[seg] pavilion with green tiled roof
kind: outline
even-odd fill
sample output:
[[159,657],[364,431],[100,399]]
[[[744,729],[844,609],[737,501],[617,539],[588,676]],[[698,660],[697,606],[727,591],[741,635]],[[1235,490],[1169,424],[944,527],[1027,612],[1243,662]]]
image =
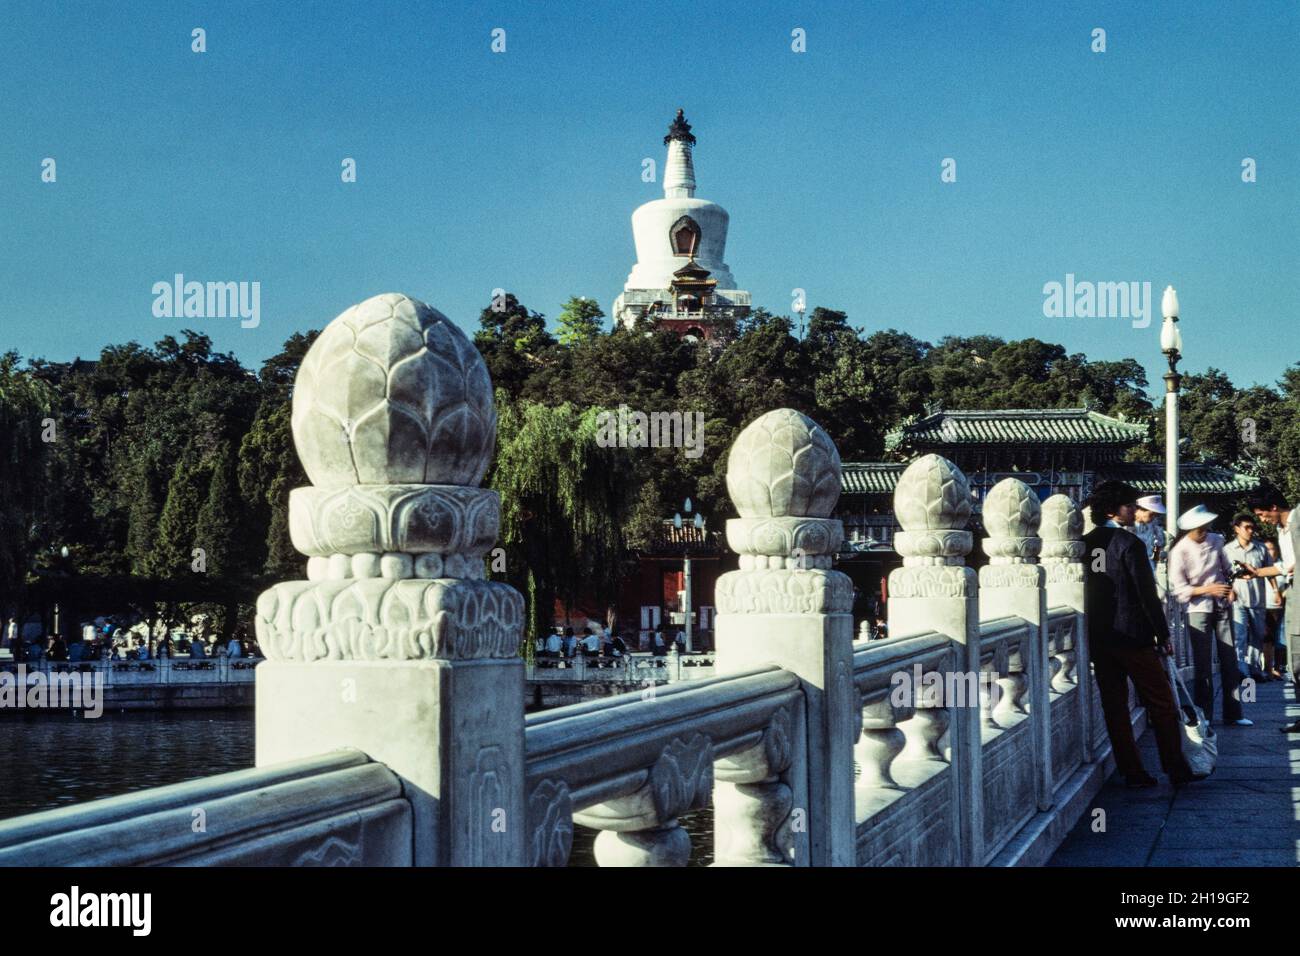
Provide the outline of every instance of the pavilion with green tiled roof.
[[843,462],[842,467],[842,495],[892,495],[899,478],[906,465],[901,463],[873,462]]
[[[1184,498],[1191,496],[1231,496],[1248,495],[1259,487],[1258,479],[1225,467],[1195,462],[1183,462],[1180,467],[1180,495]],[[842,467],[842,496],[875,495],[892,496],[895,486],[906,465],[902,463],[876,462],[843,462]],[[1165,464],[1121,462],[1096,471],[1095,480],[1122,480],[1133,486],[1142,494],[1163,494],[1165,489]]]
[[991,447],[1001,449],[1017,447],[1034,448],[1086,447],[1122,450],[1138,445],[1149,437],[1149,425],[1107,416],[1086,408],[1069,409],[940,411],[891,431],[885,442],[890,452],[915,453],[933,452],[943,454],[942,449]]
[[[1197,462],[1181,462],[1179,470],[1180,500],[1218,496],[1234,498],[1250,494],[1258,489],[1260,483],[1258,478],[1221,466]],[[1166,486],[1165,463],[1145,463],[1123,462],[1097,470],[1097,480],[1121,480],[1133,486],[1142,494],[1163,494]]]
[[[927,452],[943,455],[961,468],[970,482],[977,514],[983,497],[994,484],[1009,476],[1025,481],[1042,498],[1061,492],[1081,502],[1099,480],[1125,480],[1144,494],[1164,493],[1164,463],[1125,462],[1125,457],[1149,438],[1150,424],[1109,416],[1087,408],[1014,410],[939,410],[890,431],[885,446],[898,462],[846,462],[842,464],[842,493],[836,514],[845,524],[846,552],[891,552],[893,531],[892,494],[906,463]],[[1258,479],[1223,466],[1185,461],[1180,470],[1180,495],[1185,508],[1201,501],[1221,509],[1259,488]]]

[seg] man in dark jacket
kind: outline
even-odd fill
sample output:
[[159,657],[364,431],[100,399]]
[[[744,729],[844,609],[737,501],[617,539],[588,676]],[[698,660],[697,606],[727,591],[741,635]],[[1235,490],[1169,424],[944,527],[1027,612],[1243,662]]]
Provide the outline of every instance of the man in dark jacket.
[[1181,712],[1174,697],[1162,654],[1172,655],[1168,626],[1142,540],[1121,526],[1132,523],[1138,493],[1123,482],[1104,482],[1096,488],[1089,502],[1094,529],[1084,536],[1085,596],[1089,649],[1105,721],[1119,772],[1123,774],[1129,787],[1152,787],[1158,782],[1145,771],[1133,737],[1128,704],[1128,683],[1131,679],[1156,737],[1162,768],[1176,786],[1201,778],[1193,775],[1181,751]]

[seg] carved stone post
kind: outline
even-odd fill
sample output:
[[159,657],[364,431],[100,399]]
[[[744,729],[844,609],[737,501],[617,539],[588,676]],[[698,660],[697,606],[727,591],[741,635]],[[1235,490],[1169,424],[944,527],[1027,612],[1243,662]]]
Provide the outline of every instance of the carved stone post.
[[307,579],[276,584],[257,603],[256,633],[268,660],[256,670],[256,745],[258,766],[346,747],[358,748],[400,775],[414,811],[416,865],[518,865],[524,863],[523,744],[522,597],[507,585],[485,581],[483,558],[497,538],[500,508],[497,493],[477,487],[490,462],[497,424],[490,379],[478,351],[455,325],[429,306],[401,295],[385,293],[353,306],[331,322],[308,351],[296,379],[291,422],[296,448],[312,485],[290,494],[290,532],[295,547],[308,557]]
[[[740,517],[727,522],[728,543],[740,556],[740,570],[723,575],[717,583],[716,668],[719,673],[734,673],[771,663],[789,670],[801,679],[807,703],[806,740],[799,743],[807,757],[807,806],[792,808],[806,823],[808,852],[796,861],[818,866],[855,864],[853,748],[860,724],[860,709],[852,675],[852,583],[847,576],[830,568],[843,536],[842,522],[828,518],[840,494],[841,462],[833,442],[814,421],[791,409],[779,409],[759,417],[738,436],[728,458],[727,486]],[[765,796],[774,806],[786,799],[784,791],[772,790]],[[726,797],[719,801],[719,813],[734,803]],[[769,811],[746,813],[765,819]],[[766,780],[778,769],[767,766]],[[722,779],[737,779],[729,769]]]
[[1047,608],[1070,607],[1076,612],[1065,676],[1072,678],[1079,696],[1079,719],[1081,723],[1082,752],[1085,763],[1092,760],[1092,707],[1091,670],[1085,631],[1084,572],[1085,545],[1082,540],[1084,520],[1080,507],[1066,495],[1058,494],[1048,498],[1042,505],[1041,537],[1042,541],[1041,563],[1046,571]]
[[[889,576],[888,624],[890,637],[933,632],[946,635],[953,643],[956,670],[978,675],[980,668],[978,586],[975,570],[964,565],[972,546],[972,534],[965,528],[971,512],[970,489],[965,475],[947,459],[931,454],[917,459],[901,474],[894,496],[894,513],[903,530],[894,535],[894,545],[904,564]],[[958,808],[958,859],[965,865],[983,865],[984,832],[981,727],[981,704],[978,693],[973,700],[948,701],[949,750]]]
[[1014,615],[1023,618],[1030,623],[1032,631],[1028,646],[1022,644],[1017,668],[1028,677],[1029,712],[1033,737],[1033,756],[1036,768],[1035,787],[1040,811],[1050,809],[1053,791],[1050,752],[1050,673],[1047,658],[1047,628],[1045,571],[1035,562],[1042,546],[1038,534],[1042,507],[1031,489],[1018,479],[1008,478],[995,485],[985,499],[982,515],[989,536],[981,543],[991,562],[980,570],[980,615],[985,620]]

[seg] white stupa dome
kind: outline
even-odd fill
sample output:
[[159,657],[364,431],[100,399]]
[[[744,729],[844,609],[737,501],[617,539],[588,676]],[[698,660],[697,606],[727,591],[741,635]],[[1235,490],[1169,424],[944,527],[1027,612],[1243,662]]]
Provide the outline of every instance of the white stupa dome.
[[625,289],[660,289],[669,287],[675,272],[689,261],[689,255],[681,255],[674,252],[671,236],[672,226],[686,216],[698,226],[700,234],[695,260],[716,279],[720,288],[735,288],[735,280],[724,260],[729,215],[723,207],[710,201],[687,196],[656,199],[637,208],[632,216],[632,222],[637,261],[628,277]]
[[695,183],[692,153],[695,139],[680,109],[665,139],[668,151],[664,172],[664,198],[649,201],[634,211],[632,221],[637,260],[625,284],[625,290],[669,288],[675,272],[691,259],[686,237],[675,240],[675,226],[689,230],[692,222],[698,238],[694,245],[695,262],[710,273],[720,289],[735,289],[736,282],[724,260],[729,217],[725,209],[716,203],[694,197]]

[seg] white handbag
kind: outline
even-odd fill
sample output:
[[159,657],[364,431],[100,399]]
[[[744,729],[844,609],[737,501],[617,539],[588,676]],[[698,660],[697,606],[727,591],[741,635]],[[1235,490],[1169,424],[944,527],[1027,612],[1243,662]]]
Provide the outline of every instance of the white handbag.
[[1204,713],[1195,703],[1184,683],[1172,658],[1165,656],[1166,666],[1175,700],[1181,714],[1181,743],[1182,751],[1192,773],[1198,775],[1211,773],[1215,768],[1217,761],[1217,737]]

